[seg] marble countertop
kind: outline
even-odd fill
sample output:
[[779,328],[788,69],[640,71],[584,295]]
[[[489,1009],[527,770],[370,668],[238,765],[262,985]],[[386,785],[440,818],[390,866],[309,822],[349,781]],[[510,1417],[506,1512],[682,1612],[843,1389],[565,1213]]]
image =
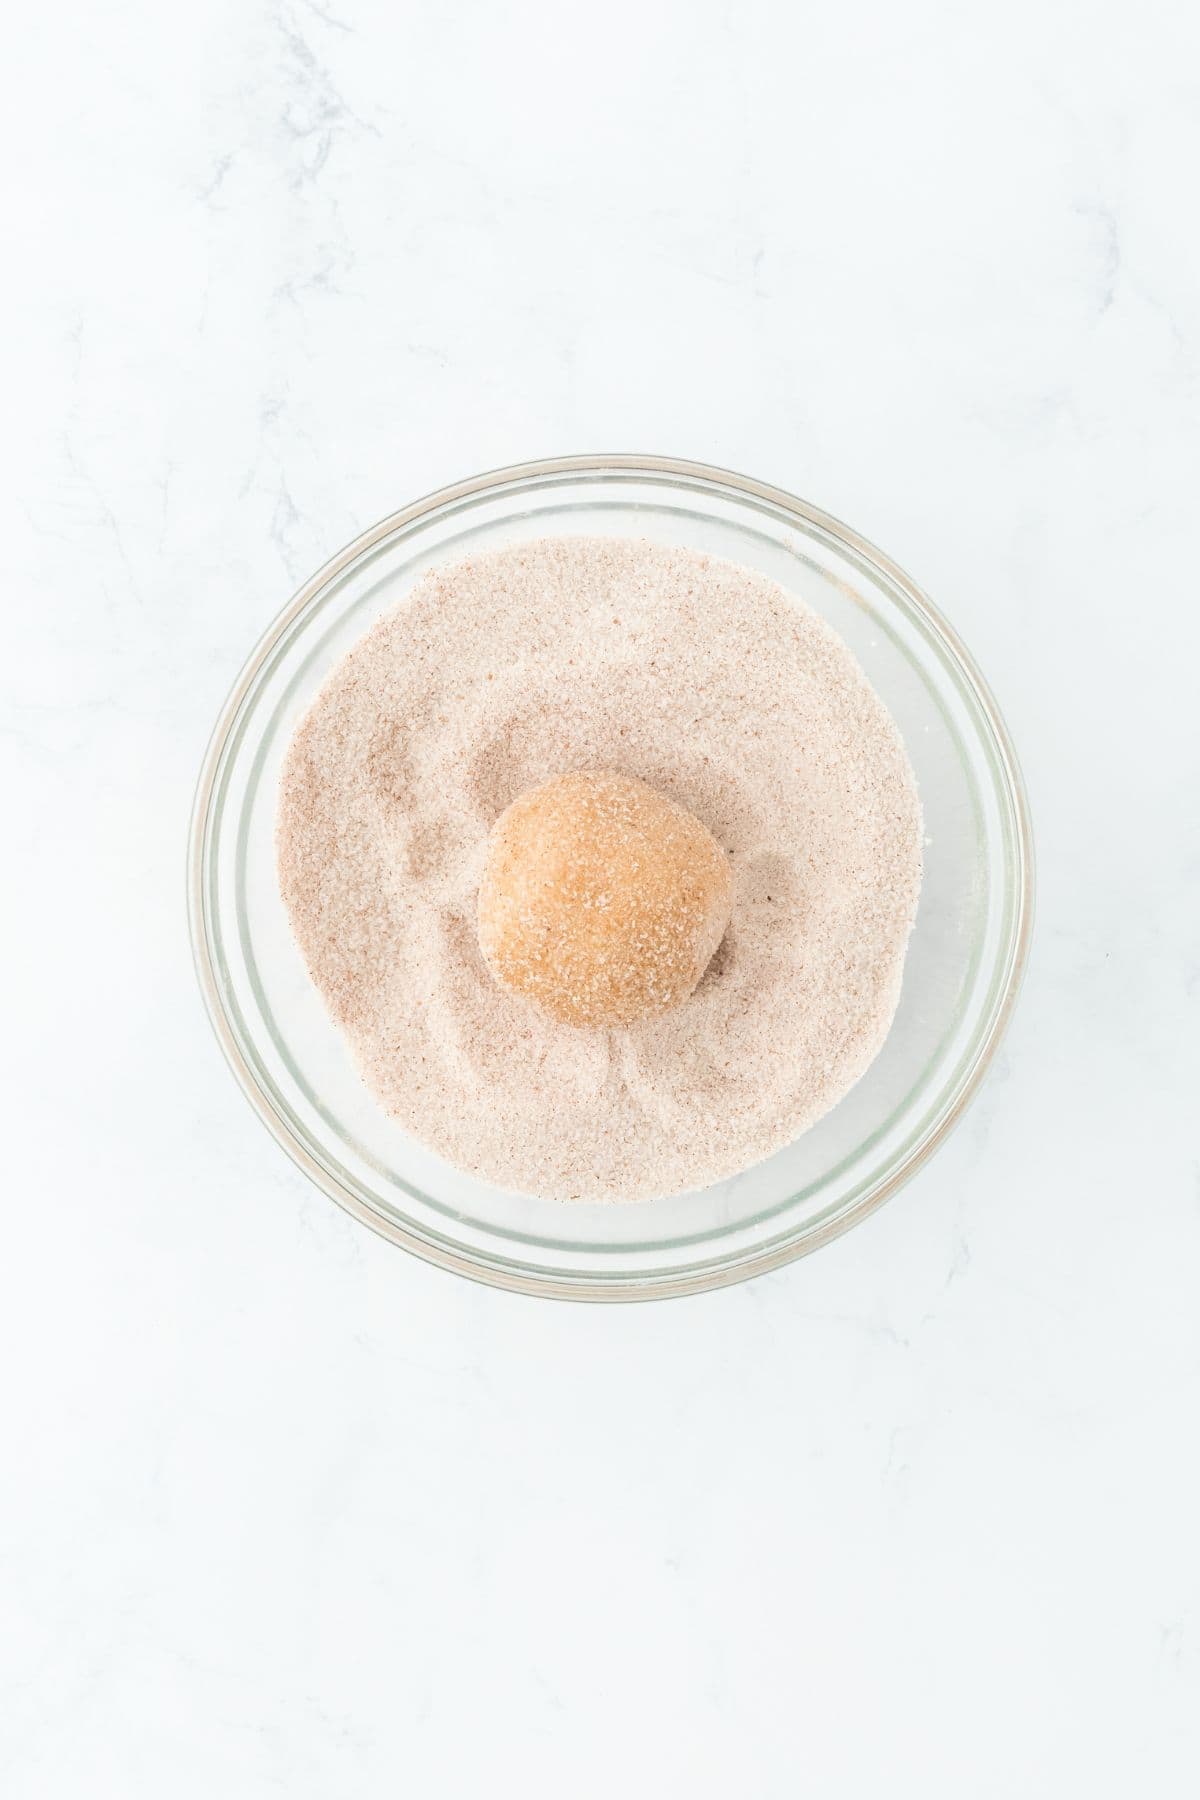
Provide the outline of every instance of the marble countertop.
[[[591,1796],[1188,1796],[1200,1781],[1200,944],[1195,539],[1200,373],[1194,170],[1200,163],[1200,32],[1194,7],[1021,0],[988,13],[938,0],[807,8],[775,0],[653,0],[595,8],[466,0],[201,0],[187,8],[69,3],[22,13],[3,72],[9,231],[0,749],[4,804],[6,1231],[0,1286],[0,1386],[9,1456],[0,1491],[0,1789],[14,1800],[69,1797]],[[852,523],[909,569],[953,620],[991,679],[1024,759],[1039,846],[1040,910],[1029,981],[998,1065],[960,1129],[908,1189],[847,1238],[776,1275],[705,1297],[637,1309],[561,1306],[479,1288],[412,1260],[347,1219],[291,1166],[254,1119],[219,1056],[195,991],[183,910],[190,794],[210,725],[245,653],[298,581],[359,530],[415,495],[496,464],[587,449],[655,451],[716,462],[785,486]]]

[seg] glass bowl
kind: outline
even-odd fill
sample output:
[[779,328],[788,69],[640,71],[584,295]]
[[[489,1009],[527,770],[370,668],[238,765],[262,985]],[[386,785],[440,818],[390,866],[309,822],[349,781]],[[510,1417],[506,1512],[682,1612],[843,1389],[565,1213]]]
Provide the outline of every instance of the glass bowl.
[[[652,457],[587,456],[523,465],[470,479],[402,509],[340,552],[299,591],[255,647],[218,720],[198,785],[190,840],[189,911],[198,976],[218,1039],[248,1099],[284,1149],[333,1199],[391,1240],[444,1267],[511,1289],[569,1299],[634,1299],[694,1292],[749,1277],[816,1248],[869,1214],[916,1172],[947,1134],[976,1090],[1006,1025],[1026,962],[1032,911],[1032,841],[1022,783],[1009,737],[987,688],[956,635],[903,572],[854,532],[811,506],[757,481],[697,464]],[[294,729],[333,665],[432,565],[532,536],[582,533],[640,537],[719,555],[762,572],[813,606],[849,644],[902,731],[921,791],[927,840],[924,885],[895,1021],[881,1053],[852,1091],[813,1128],[771,1159],[704,1191],[651,1202],[608,1205],[538,1200],[499,1191],[446,1165],[377,1108],[306,974],[277,891],[273,826],[282,757]]]

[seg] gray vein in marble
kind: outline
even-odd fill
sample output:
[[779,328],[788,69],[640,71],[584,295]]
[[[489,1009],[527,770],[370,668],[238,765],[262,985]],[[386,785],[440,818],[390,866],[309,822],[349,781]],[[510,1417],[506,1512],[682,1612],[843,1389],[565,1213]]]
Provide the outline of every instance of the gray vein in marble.
[[1097,316],[1103,316],[1114,304],[1122,263],[1120,237],[1116,216],[1110,208],[1100,201],[1088,204],[1078,203],[1073,210],[1077,215],[1091,224],[1098,240],[1098,259],[1100,265],[1097,278],[1098,297]]
[[[356,113],[339,91],[330,74],[302,31],[290,5],[280,5],[275,12],[275,23],[285,48],[284,74],[291,95],[279,121],[283,130],[309,153],[300,159],[289,176],[290,185],[298,188],[316,182],[328,160],[337,136],[351,130],[380,137],[379,129]],[[335,23],[310,5],[309,10],[328,24]]]

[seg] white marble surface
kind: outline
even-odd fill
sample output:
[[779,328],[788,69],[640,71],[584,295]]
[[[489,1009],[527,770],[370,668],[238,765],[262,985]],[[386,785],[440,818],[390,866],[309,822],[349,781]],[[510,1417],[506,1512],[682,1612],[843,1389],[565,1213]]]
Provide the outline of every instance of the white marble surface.
[[[200,0],[190,6],[23,7],[3,59],[6,190],[3,732],[6,1186],[0,1341],[6,1469],[0,1484],[0,1791],[32,1797],[643,1795],[1187,1796],[1200,1784],[1200,1226],[1196,510],[1200,359],[1194,172],[1200,157],[1200,30],[1179,0],[1114,5],[652,0],[594,8],[455,0]],[[183,856],[190,792],[210,723],[247,648],[302,576],[359,529],[419,492],[505,461],[590,448],[656,450],[715,461],[785,485],[852,522],[902,561],[948,610],[992,679],[1025,758],[1040,846],[1040,923],[1026,994],[995,1076],[936,1163],[866,1227],[777,1276],[690,1302],[597,1311],[514,1298],[435,1273],[352,1224],[288,1165],[241,1100],[201,1017],[184,929]]]

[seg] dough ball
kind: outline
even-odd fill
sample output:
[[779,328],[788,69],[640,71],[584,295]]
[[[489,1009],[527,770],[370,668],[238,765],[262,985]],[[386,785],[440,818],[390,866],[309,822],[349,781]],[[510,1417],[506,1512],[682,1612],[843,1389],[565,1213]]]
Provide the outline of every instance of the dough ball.
[[560,1021],[585,1026],[620,1026],[667,1011],[690,996],[722,939],[730,917],[733,883],[730,861],[705,826],[688,811],[640,780],[612,773],[577,773],[560,776],[517,798],[498,819],[491,834],[479,896],[478,925],[482,954],[497,981],[531,1000]]

